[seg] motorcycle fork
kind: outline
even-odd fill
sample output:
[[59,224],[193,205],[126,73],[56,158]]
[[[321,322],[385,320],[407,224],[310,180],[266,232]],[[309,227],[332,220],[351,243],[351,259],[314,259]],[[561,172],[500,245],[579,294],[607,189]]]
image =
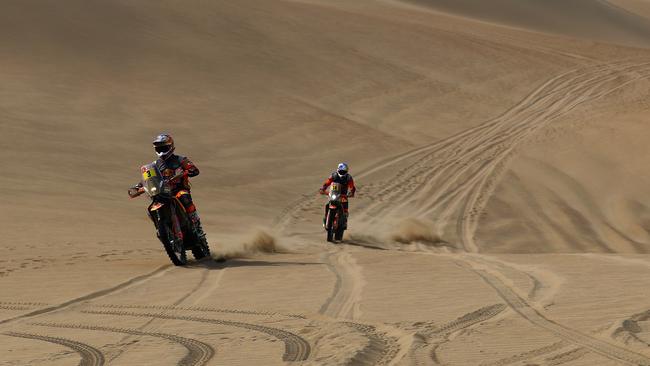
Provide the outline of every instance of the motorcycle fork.
[[326,216],[326,227],[327,229],[330,225],[329,219],[330,221],[330,214],[329,216],[330,211],[335,210],[336,210],[335,214],[333,218],[332,226],[330,226],[334,229],[336,229],[338,222],[339,211],[338,207],[334,208],[333,208],[328,205],[327,207]]
[[176,213],[172,212],[172,225],[174,233],[176,238],[182,241],[183,239],[183,233],[181,227],[180,222]]

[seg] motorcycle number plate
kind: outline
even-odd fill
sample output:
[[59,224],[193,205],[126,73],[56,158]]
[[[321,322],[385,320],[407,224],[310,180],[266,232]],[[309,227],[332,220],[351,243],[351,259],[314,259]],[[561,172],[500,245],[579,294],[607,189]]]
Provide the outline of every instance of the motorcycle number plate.
[[151,178],[156,176],[156,171],[153,169],[143,169],[142,176],[143,176],[143,180],[145,180],[145,181]]
[[158,202],[151,206],[150,211],[154,211],[159,209],[159,208],[163,206],[163,204]]

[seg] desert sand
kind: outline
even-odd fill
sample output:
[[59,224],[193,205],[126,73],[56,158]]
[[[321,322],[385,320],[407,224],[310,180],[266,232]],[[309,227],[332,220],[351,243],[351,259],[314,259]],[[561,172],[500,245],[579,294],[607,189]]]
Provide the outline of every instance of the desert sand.
[[[650,2],[645,0],[493,0],[293,0],[191,1],[5,0],[0,6],[0,150],[4,164],[0,224],[0,365],[650,365],[650,127]],[[202,172],[193,181],[193,195],[215,256],[227,256],[227,262],[204,260],[176,268],[168,260],[146,215],[147,197],[129,200],[125,190],[139,179],[139,166],[155,159],[150,140],[161,131],[174,135],[178,153],[191,157]],[[339,161],[348,161],[360,193],[351,200],[350,227],[342,244],[326,243],[321,221],[325,199],[316,192]]]

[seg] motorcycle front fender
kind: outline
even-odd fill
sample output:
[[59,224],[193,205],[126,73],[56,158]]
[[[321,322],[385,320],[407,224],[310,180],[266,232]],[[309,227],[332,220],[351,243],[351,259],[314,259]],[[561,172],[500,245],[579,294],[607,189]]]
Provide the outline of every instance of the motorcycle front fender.
[[158,223],[163,216],[167,217],[167,212],[164,208],[168,207],[166,203],[158,201],[154,201],[149,205],[147,209],[147,213],[149,217],[152,221],[156,227],[158,227]]

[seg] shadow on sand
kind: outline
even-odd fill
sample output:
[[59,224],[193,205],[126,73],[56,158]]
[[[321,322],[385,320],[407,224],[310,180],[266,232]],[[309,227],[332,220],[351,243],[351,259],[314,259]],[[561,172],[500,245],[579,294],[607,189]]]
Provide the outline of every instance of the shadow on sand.
[[188,263],[184,268],[196,268],[219,269],[242,267],[271,266],[292,266],[315,265],[324,265],[323,263],[317,262],[304,262],[270,261],[246,259],[229,259],[225,261],[217,261],[213,259],[204,259],[202,260]]

